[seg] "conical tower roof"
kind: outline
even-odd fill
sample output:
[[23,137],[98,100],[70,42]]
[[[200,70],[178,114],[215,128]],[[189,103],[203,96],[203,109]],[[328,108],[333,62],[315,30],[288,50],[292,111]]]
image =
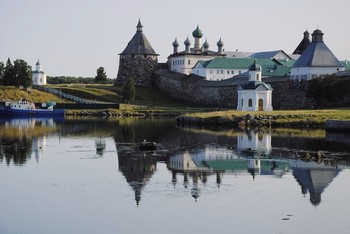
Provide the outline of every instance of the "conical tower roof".
[[124,50],[120,55],[158,55],[154,50],[146,37],[143,32],[142,27],[143,27],[140,20],[139,19],[136,32],[132,39],[129,42],[127,46]]
[[304,36],[302,40],[297,47],[293,53],[293,54],[297,54],[301,55],[307,48],[310,44],[311,43],[309,38],[309,34],[310,35],[308,31],[307,30],[304,32]]
[[292,67],[343,67],[343,66],[331,51],[326,45],[323,40],[323,33],[318,29],[313,32],[312,37],[312,41],[311,43],[306,49]]

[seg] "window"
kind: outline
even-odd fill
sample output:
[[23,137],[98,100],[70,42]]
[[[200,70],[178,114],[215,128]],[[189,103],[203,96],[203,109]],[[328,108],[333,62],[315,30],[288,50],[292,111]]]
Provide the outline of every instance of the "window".
[[243,103],[243,97],[241,100],[241,104],[242,108],[243,106],[244,101]]
[[221,74],[223,74],[223,70],[221,70]]
[[209,70],[209,74],[212,74],[212,70]]
[[230,74],[230,72],[231,71],[227,70],[227,74]]
[[259,80],[261,80],[259,78],[259,74],[256,74],[256,79]]
[[252,107],[252,99],[249,99],[248,102],[248,106],[251,107]]
[[217,74],[219,74],[219,70],[217,70]]
[[231,70],[231,74],[234,74],[234,70]]
[[190,59],[189,61],[188,59],[188,65],[192,64],[191,63]]

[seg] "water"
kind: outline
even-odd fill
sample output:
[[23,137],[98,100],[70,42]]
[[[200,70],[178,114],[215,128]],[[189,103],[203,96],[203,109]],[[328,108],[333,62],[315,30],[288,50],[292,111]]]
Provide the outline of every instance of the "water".
[[[348,221],[350,189],[348,188],[350,179],[349,161],[336,156],[342,156],[350,152],[349,136],[326,133],[322,130],[307,130],[286,129],[259,131],[243,131],[232,129],[205,129],[176,126],[172,119],[145,120],[131,119],[67,119],[63,120],[41,119],[22,120],[18,119],[0,120],[0,233],[192,233],[350,233],[350,225]],[[138,150],[138,143],[144,140],[158,142],[158,151],[146,152]],[[332,157],[327,159],[316,156],[319,150]],[[296,160],[297,154],[305,160]],[[306,150],[311,157],[308,163]]]

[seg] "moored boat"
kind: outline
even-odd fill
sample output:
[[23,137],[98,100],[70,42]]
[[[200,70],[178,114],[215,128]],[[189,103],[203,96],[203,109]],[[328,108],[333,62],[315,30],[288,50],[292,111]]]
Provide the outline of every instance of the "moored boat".
[[22,99],[17,102],[7,102],[4,107],[0,107],[0,115],[9,117],[24,116],[42,117],[51,116],[64,116],[64,110],[62,109],[53,109],[53,104],[49,105],[46,109],[36,109],[35,104],[24,99]]

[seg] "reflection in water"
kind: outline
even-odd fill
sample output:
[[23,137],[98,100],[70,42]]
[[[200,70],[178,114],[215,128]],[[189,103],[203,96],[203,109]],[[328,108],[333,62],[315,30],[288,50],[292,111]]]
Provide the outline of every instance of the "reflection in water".
[[23,119],[19,118],[15,118],[11,119],[1,119],[0,122],[3,125],[0,129],[0,161],[5,160],[8,166],[12,161],[14,165],[21,165],[25,164],[27,160],[31,158],[32,151],[34,151],[35,158],[38,162],[41,156],[43,148],[45,144],[46,133],[47,134],[56,127],[55,122],[52,118],[27,118]]
[[[348,144],[335,141],[338,137],[332,136],[331,141],[318,137],[291,136],[287,134],[280,136],[276,136],[274,131],[241,130],[217,131],[202,129],[195,129],[177,128],[172,120],[109,119],[68,119],[61,121],[50,119],[1,119],[0,124],[0,162],[5,161],[7,165],[23,165],[34,156],[38,164],[40,157],[45,153],[46,137],[52,134],[62,138],[69,136],[84,137],[92,137],[97,156],[102,156],[106,148],[106,137],[113,137],[116,143],[118,158],[119,169],[134,192],[136,204],[140,204],[142,192],[156,171],[158,163],[166,163],[166,167],[171,173],[169,180],[175,189],[189,189],[188,194],[198,201],[205,192],[202,186],[210,183],[209,178],[214,178],[214,187],[220,190],[225,182],[224,175],[248,175],[253,180],[260,176],[267,176],[278,179],[291,172],[301,187],[303,195],[309,192],[311,204],[317,205],[321,203],[321,195],[325,189],[348,163],[321,158],[317,160],[295,160],[295,150],[333,150],[339,152],[350,152]],[[137,143],[144,140],[157,142],[160,147],[157,151],[143,152],[138,149]]]
[[310,195],[310,202],[315,206],[320,204],[321,200],[321,195],[324,191],[327,186],[331,183],[341,170],[338,165],[327,165],[323,163],[319,164],[315,162],[305,162],[299,160],[291,163],[291,167],[293,171],[293,175],[301,187],[302,194],[306,195],[308,191]]

